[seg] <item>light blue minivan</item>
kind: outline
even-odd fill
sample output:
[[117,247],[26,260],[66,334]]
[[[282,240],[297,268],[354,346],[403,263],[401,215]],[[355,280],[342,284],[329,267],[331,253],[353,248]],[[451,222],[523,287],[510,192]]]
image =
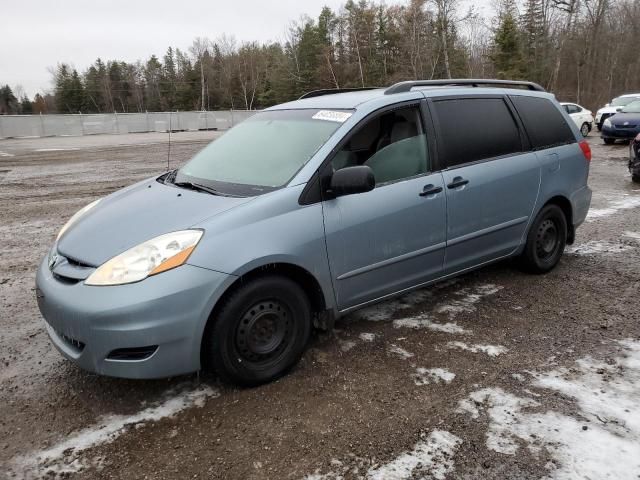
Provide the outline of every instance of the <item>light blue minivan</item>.
[[313,91],[300,99],[259,112],[207,146],[181,168],[122,189],[81,209],[64,227],[37,272],[37,298],[49,334],[57,350],[83,368],[100,374],[131,378],[165,377],[211,368],[225,380],[243,385],[257,385],[282,375],[300,359],[313,327],[331,328],[336,318],[356,309],[508,257],[519,257],[525,269],[539,274],[553,269],[590,208],[591,192],[587,184],[591,153],[587,143],[553,96],[534,83],[492,80],[405,81],[384,89]]

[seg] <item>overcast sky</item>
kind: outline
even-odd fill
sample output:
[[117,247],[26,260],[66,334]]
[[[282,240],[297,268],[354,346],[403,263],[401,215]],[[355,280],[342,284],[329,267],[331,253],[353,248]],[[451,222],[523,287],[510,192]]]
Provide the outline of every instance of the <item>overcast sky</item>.
[[[51,89],[51,76],[47,69],[59,62],[71,64],[82,73],[98,56],[104,60],[116,59],[132,62],[139,59],[146,59],[152,54],[163,55],[169,45],[187,50],[195,37],[200,36],[215,39],[224,33],[233,36],[238,40],[281,40],[288,24],[305,13],[316,18],[324,4],[336,11],[346,0],[207,0],[109,0],[105,1],[79,0],[0,0],[2,2],[0,28],[0,85],[8,84],[13,88],[20,84],[30,97],[39,92]],[[408,2],[387,0],[387,4]],[[479,0],[484,4],[490,0]]]

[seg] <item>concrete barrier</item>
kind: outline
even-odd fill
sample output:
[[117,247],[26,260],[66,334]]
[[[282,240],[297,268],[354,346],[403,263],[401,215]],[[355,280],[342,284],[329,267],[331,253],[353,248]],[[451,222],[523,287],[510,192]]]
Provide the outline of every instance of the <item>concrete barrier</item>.
[[223,111],[150,112],[136,113],[37,115],[0,115],[0,138],[40,137],[61,136],[79,136],[97,134],[117,134],[176,131],[225,130],[253,115],[256,111],[236,110]]

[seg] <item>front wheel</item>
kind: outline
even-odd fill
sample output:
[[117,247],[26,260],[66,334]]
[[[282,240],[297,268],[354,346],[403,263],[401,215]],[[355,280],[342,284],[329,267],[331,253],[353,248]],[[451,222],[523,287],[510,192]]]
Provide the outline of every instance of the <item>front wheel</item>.
[[588,123],[584,122],[586,123],[583,123],[580,129],[580,131],[583,137],[587,137],[588,136],[590,131],[590,127]]
[[206,330],[203,342],[203,365],[210,367],[225,381],[244,386],[256,386],[278,378],[298,362],[307,344],[311,329],[311,307],[307,296],[299,285],[286,277],[270,275],[254,279],[243,285],[226,299],[211,319],[212,325]]
[[561,208],[556,205],[552,204],[544,207],[534,220],[528,233],[526,245],[521,257],[521,263],[524,269],[532,273],[545,273],[553,269],[559,261],[563,253],[566,244],[567,236],[567,220]]

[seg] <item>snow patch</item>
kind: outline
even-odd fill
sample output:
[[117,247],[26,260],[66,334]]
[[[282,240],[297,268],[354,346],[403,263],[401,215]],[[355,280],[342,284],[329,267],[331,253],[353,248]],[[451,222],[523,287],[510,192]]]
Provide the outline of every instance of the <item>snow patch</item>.
[[421,329],[425,328],[436,331],[454,334],[467,334],[471,332],[452,322],[442,323],[433,322],[430,316],[425,314],[419,316],[397,319],[393,321],[393,326],[396,328],[406,328]]
[[420,441],[415,445],[412,451],[404,453],[390,462],[381,466],[369,469],[366,478],[370,480],[397,480],[413,478],[432,478],[443,480],[448,473],[453,470],[454,465],[451,458],[462,440],[447,431],[433,430],[426,440]]
[[428,385],[432,383],[438,383],[443,382],[448,385],[455,378],[455,374],[443,368],[434,368],[428,369],[419,367],[413,375],[415,384],[419,386]]
[[388,349],[389,352],[396,355],[400,356],[401,358],[408,359],[414,357],[414,354],[394,344],[392,344]]
[[68,437],[61,442],[47,449],[33,452],[27,455],[15,458],[12,462],[15,468],[15,472],[26,478],[39,477],[43,475],[50,475],[48,471],[55,475],[67,475],[81,470],[89,464],[79,456],[85,450],[104,444],[111,443],[130,428],[137,428],[143,424],[174,416],[181,411],[193,407],[202,407],[206,399],[219,396],[218,391],[207,386],[203,386],[177,394],[172,393],[161,403],[155,406],[148,407],[137,413],[130,415],[109,415],[101,417],[99,422],[95,425],[84,429]]
[[463,342],[456,341],[447,343],[447,348],[456,349],[460,349],[469,351],[473,353],[477,353],[481,352],[493,357],[506,353],[508,350],[505,346],[483,345],[469,345]]
[[640,197],[634,196],[628,196],[620,200],[613,201],[608,207],[597,209],[590,209],[587,215],[587,221],[593,221],[600,218],[609,216],[614,214],[621,210],[636,208],[640,206]]
[[47,152],[66,151],[75,151],[80,149],[78,148],[72,147],[74,148],[44,148],[36,149],[33,151],[38,152]]
[[605,479],[626,480],[637,479],[640,470],[640,402],[640,341],[618,341],[623,350],[621,356],[605,363],[587,357],[579,360],[572,369],[563,368],[541,374],[535,374],[535,387],[556,391],[577,402],[576,417],[549,410],[543,413],[535,411],[540,404],[531,398],[515,396],[498,388],[486,388],[475,392],[459,403],[458,411],[470,414],[472,418],[479,419],[482,414],[488,417],[489,425],[486,437],[487,447],[503,454],[514,454],[523,443],[532,454],[537,455],[545,451],[553,457],[554,462],[547,464],[550,479]]
[[567,253],[577,255],[613,254],[625,251],[631,249],[631,247],[624,244],[605,241],[592,240],[585,243],[567,248]]
[[464,288],[455,294],[462,297],[455,300],[448,304],[443,304],[436,308],[437,313],[448,314],[451,319],[461,313],[470,313],[476,310],[475,304],[479,302],[483,297],[494,294],[501,290],[504,287],[491,284],[485,284],[474,287],[473,289]]
[[371,333],[365,332],[359,335],[359,337],[362,341],[367,342],[372,342],[376,339],[377,335],[375,333]]
[[626,231],[624,233],[623,231],[623,236],[626,237],[639,241],[640,241],[640,232]]
[[347,352],[356,346],[356,342],[355,341],[347,340],[341,340],[340,339],[339,344],[341,351],[346,352]]
[[15,155],[6,152],[0,151],[0,157],[12,157]]

